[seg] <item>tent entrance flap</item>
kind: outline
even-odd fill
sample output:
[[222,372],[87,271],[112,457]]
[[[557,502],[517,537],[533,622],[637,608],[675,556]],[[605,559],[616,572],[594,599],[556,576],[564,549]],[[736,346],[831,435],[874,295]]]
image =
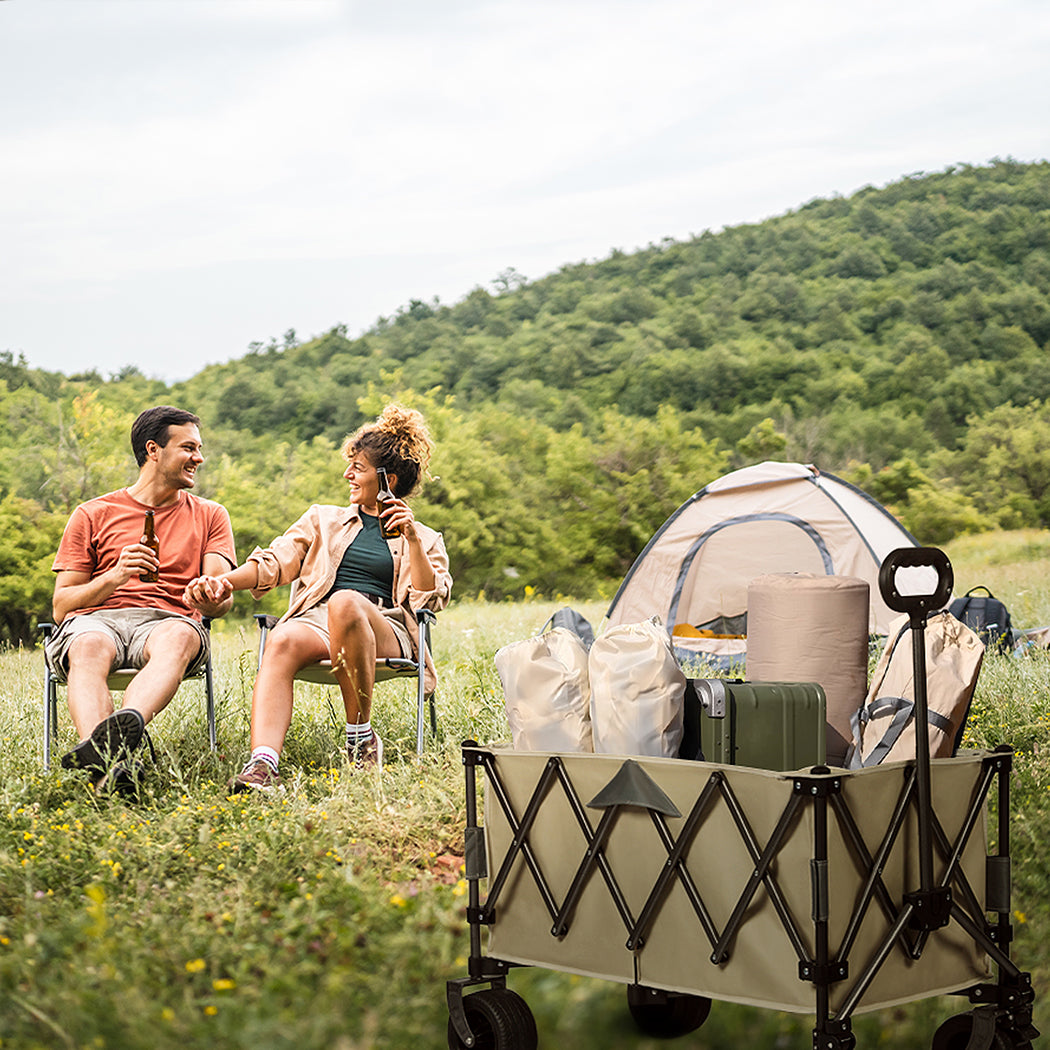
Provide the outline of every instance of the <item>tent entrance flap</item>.
[[[787,558],[796,567],[793,571],[822,575],[832,575],[833,563],[823,538],[807,523],[789,515],[759,515],[742,516],[715,525],[692,543],[683,559],[667,622],[674,625],[689,625],[701,631],[710,630],[714,635],[746,636],[747,591],[751,580],[772,571]],[[713,593],[707,590],[705,580],[720,578],[720,586]],[[730,623],[738,629],[718,630]]]
[[[758,576],[777,573],[846,576],[869,583],[869,632],[884,635],[893,617],[878,589],[878,566],[893,549],[919,546],[914,537],[876,500],[839,478],[803,464],[767,462],[726,474],[694,494],[657,530],[624,579],[608,610],[608,625],[640,622],[657,615],[690,651],[723,653],[727,635],[738,639],[746,632],[747,586]],[[738,654],[747,647],[740,641],[734,641]]]

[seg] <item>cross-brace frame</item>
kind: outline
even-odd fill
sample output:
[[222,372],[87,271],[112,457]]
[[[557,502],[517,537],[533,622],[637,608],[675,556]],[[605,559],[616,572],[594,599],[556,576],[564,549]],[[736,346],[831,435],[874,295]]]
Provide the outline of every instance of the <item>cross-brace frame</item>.
[[[699,765],[696,797],[685,816],[638,763],[627,758],[603,790],[586,804],[573,783],[563,756],[549,755],[524,806],[515,808],[501,772],[498,752],[468,741],[462,746],[466,778],[466,868],[470,938],[469,977],[448,983],[450,1023],[466,1047],[475,1044],[461,1003],[466,987],[486,983],[503,988],[513,963],[485,955],[482,928],[495,925],[506,894],[513,892],[511,874],[524,866],[550,920],[550,936],[557,940],[567,937],[584,890],[596,876],[600,878],[623,923],[626,949],[640,959],[674,884],[680,886],[710,947],[710,962],[717,967],[729,960],[759,894],[765,894],[797,958],[799,979],[814,986],[814,1050],[851,1050],[856,1044],[850,1021],[878,972],[891,960],[920,960],[932,933],[954,922],[994,962],[998,978],[956,990],[974,1004],[973,1037],[990,1048],[996,1030],[1009,1032],[1013,1047],[1027,1047],[1033,1038],[1031,978],[1010,960],[1011,924],[1009,828],[1009,781],[1013,752],[1008,746],[982,755],[979,775],[959,829],[950,837],[930,805],[923,805],[916,765],[903,765],[899,794],[881,840],[870,849],[842,789],[846,772],[821,767],[789,776],[792,790],[771,832],[762,842],[723,768]],[[725,810],[753,866],[726,921],[719,927],[686,863],[689,851],[717,807]],[[615,825],[627,809],[647,813],[667,858],[636,916],[605,851]],[[567,890],[559,898],[529,839],[545,804],[558,795],[566,801],[580,833],[582,852]],[[894,898],[882,874],[910,812],[919,815],[921,836],[940,859],[940,875],[934,880],[932,863],[923,865],[920,889]],[[828,838],[833,821],[862,881],[843,935],[831,944]],[[963,855],[994,791],[997,804],[996,853],[986,857],[985,901],[981,903],[962,866]],[[487,858],[484,830],[478,820],[478,769],[483,770],[486,788],[510,830],[511,842],[502,857]],[[812,810],[809,873],[778,870],[777,858],[805,810]],[[882,913],[886,931],[874,950],[857,959],[857,933],[872,908]],[[809,876],[811,914],[795,915],[782,889],[781,880]],[[831,1007],[831,988],[846,981],[846,989]],[[482,901],[481,880],[488,879],[487,895]]]

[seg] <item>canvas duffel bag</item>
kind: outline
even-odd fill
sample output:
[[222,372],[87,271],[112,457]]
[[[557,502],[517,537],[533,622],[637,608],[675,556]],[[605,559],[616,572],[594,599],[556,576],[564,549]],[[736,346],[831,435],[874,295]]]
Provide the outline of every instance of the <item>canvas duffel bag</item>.
[[[892,623],[886,646],[875,668],[864,704],[854,721],[853,748],[847,764],[852,769],[866,768],[887,761],[915,758],[916,738],[914,717],[915,697],[911,630],[907,616]],[[952,756],[959,747],[983,658],[985,647],[976,634],[947,611],[929,617],[924,635],[930,755],[934,758]]]

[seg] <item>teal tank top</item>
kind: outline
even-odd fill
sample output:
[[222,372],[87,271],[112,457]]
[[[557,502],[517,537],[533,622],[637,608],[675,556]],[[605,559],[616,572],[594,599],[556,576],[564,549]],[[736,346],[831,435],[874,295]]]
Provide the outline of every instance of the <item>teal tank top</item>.
[[388,602],[392,602],[393,572],[393,560],[386,540],[382,539],[379,520],[377,516],[360,513],[360,520],[363,526],[345,552],[337,571],[335,581],[326,598],[336,591],[349,589],[383,598]]

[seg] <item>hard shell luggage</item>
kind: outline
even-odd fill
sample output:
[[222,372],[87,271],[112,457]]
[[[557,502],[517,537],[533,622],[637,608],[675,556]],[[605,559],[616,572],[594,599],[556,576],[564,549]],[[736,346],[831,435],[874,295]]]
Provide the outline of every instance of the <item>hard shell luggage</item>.
[[712,678],[689,680],[685,694],[684,737],[680,757],[780,771],[823,765],[826,759],[826,695],[819,683],[757,682]]

